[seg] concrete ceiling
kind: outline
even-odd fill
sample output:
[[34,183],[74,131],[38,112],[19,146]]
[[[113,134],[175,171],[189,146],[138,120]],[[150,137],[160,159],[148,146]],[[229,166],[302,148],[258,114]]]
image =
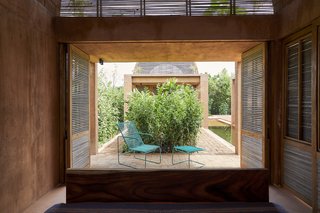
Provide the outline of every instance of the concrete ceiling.
[[97,63],[99,58],[101,58],[106,62],[145,62],[186,61],[240,61],[242,53],[251,48],[259,44],[261,42],[236,42],[231,41],[225,42],[221,41],[217,42],[203,41],[205,42],[120,42],[98,43],[84,43],[72,44],[74,45],[89,55],[92,61]]

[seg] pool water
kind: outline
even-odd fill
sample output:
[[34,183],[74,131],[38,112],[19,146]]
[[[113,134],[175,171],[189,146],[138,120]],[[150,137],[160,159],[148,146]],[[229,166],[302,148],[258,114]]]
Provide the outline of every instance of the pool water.
[[210,130],[228,142],[231,143],[231,127],[214,127],[212,126],[208,128],[210,129]]

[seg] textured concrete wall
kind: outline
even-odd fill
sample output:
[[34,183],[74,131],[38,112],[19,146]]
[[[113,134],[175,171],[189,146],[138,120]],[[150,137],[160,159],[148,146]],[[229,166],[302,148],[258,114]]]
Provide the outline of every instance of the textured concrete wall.
[[318,0],[294,0],[287,4],[282,10],[280,14],[281,22],[281,28],[279,37],[282,38],[297,31],[302,29],[311,24],[311,22],[315,19],[320,16],[320,1]]
[[58,1],[17,0],[19,1],[3,0],[0,3],[0,105],[0,212],[20,212],[59,183],[59,71],[57,65],[57,45],[52,26],[52,17],[57,13]]
[[178,16],[172,17],[168,16],[152,17],[114,17],[92,18],[81,17],[77,18],[59,17],[55,21],[57,36],[59,41],[64,42],[90,41],[94,42],[107,41],[194,41],[210,41],[263,41],[273,39],[278,32],[278,23],[277,16],[264,16],[232,16],[190,17]]

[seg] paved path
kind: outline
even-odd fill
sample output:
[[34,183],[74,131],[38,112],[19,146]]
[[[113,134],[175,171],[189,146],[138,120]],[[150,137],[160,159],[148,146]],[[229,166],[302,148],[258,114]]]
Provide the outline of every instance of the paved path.
[[[239,156],[234,153],[234,146],[225,141],[207,129],[202,128],[200,132],[198,137],[197,146],[206,149],[204,151],[191,155],[191,159],[198,161],[205,164],[204,168],[240,168],[240,163]],[[101,149],[100,150],[99,154],[91,156],[91,168],[125,168],[127,167],[118,164],[117,157],[117,143],[115,139],[106,146]],[[176,165],[172,165],[171,160],[171,153],[162,154],[162,164],[157,164],[147,163],[147,168],[156,169],[183,169],[188,168],[187,163],[184,163]],[[134,158],[133,154],[121,154],[120,158],[121,162],[132,166],[138,168],[144,168],[144,162]],[[175,161],[187,160],[188,155],[184,154],[176,153],[174,156]],[[146,159],[155,160],[159,160],[159,154],[149,154]],[[195,168],[199,165],[192,163],[190,168]],[[144,157],[144,155],[139,154],[138,157]]]

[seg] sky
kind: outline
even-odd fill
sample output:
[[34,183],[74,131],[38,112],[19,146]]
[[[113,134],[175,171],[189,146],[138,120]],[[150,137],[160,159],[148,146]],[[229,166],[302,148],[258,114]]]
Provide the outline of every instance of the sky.
[[[128,63],[105,63],[102,65],[99,64],[98,67],[99,72],[103,71],[107,79],[105,80],[110,81],[115,81],[114,85],[117,86],[123,86],[124,76],[124,74],[132,74],[132,72],[136,63],[137,62],[132,62]],[[195,62],[198,68],[198,70],[200,74],[207,73],[211,75],[215,75],[225,68],[226,68],[228,72],[230,75],[234,75],[235,71],[235,63],[233,62]],[[114,75],[115,71],[117,73]]]

